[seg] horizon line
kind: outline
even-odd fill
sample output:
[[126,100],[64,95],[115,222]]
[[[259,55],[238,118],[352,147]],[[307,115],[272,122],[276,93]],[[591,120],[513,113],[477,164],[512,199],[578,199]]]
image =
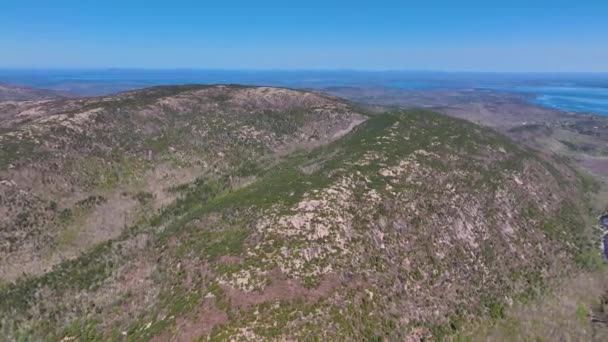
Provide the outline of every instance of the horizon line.
[[608,71],[509,71],[467,70],[452,70],[430,69],[412,69],[390,68],[383,69],[363,68],[216,68],[194,67],[20,67],[0,66],[0,71],[205,71],[228,72],[331,72],[376,73],[457,73],[484,74],[608,74]]

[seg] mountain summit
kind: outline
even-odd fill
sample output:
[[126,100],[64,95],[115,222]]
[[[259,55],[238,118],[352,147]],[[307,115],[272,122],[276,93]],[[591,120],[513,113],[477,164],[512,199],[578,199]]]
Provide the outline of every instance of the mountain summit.
[[0,221],[1,255],[0,322],[6,339],[107,340],[357,340],[417,340],[460,333],[466,322],[503,316],[503,309],[515,300],[530,298],[589,260],[585,179],[563,161],[520,146],[495,131],[429,111],[411,110],[372,114],[351,103],[318,93],[266,87],[192,86],[154,88],[95,98],[1,104],[0,202],[5,209]]

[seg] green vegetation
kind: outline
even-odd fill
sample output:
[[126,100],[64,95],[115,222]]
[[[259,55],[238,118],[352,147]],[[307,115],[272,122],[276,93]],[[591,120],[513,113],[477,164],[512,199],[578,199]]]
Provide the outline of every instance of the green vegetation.
[[588,319],[588,311],[584,304],[579,303],[577,306],[576,311],[576,317],[581,323],[585,323]]
[[[180,144],[200,153],[182,165],[197,165],[199,156],[219,155],[194,182],[174,185],[167,192],[177,197],[174,202],[126,230],[120,237],[106,242],[40,276],[24,278],[0,288],[0,319],[9,338],[76,337],[83,340],[126,339],[141,340],[177,331],[209,310],[222,317],[202,338],[224,340],[247,331],[254,339],[401,340],[416,331],[421,338],[466,340],[461,334],[472,317],[499,321],[508,319],[508,298],[522,303],[536,297],[551,281],[576,264],[591,268],[599,264],[591,252],[580,188],[592,187],[586,179],[576,184],[563,175],[569,169],[555,166],[491,130],[424,110],[412,110],[374,116],[341,139],[311,151],[299,151],[277,162],[254,158],[264,152],[259,145],[236,144],[209,151],[188,142],[177,142],[170,133],[145,141],[157,157],[180,159],[182,150],[172,152],[169,147]],[[94,188],[107,191],[134,182],[151,166],[143,158],[121,155],[109,163],[98,157],[83,158],[80,171]],[[305,110],[295,109],[285,113],[263,112],[258,128],[286,135],[294,133],[308,120]],[[106,196],[98,195],[80,200],[76,206],[84,210],[106,202]],[[150,191],[139,190],[129,193],[142,206],[156,200]],[[77,213],[54,206],[61,223],[72,224]],[[117,110],[142,103],[128,99],[106,105]],[[255,183],[237,189],[238,177],[255,177]],[[231,131],[214,131],[214,138],[230,136]],[[223,105],[230,100],[219,95],[214,100]],[[552,263],[552,256],[559,256],[559,270]]]
[[181,244],[178,250],[178,255],[183,255],[193,253],[204,256],[209,260],[213,261],[219,257],[226,255],[237,255],[241,253],[243,248],[243,244],[250,232],[246,229],[232,227],[215,231],[209,230],[199,230],[188,236],[188,240]]

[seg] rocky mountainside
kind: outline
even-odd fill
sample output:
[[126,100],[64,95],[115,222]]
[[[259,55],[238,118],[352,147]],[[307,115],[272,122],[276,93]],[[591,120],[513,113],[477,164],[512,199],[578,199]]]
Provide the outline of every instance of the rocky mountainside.
[[411,110],[366,116],[359,109],[339,99],[319,94],[283,89],[230,86],[185,86],[155,88],[99,98],[22,104],[3,107],[2,136],[2,236],[2,277],[6,283],[0,289],[0,334],[10,340],[234,340],[414,340],[460,335],[469,322],[502,317],[506,305],[531,299],[572,271],[594,262],[598,254],[589,237],[585,191],[591,185],[564,161],[517,145],[495,131],[429,111]]
[[11,84],[3,83],[0,82],[0,101],[22,101],[39,100],[43,100],[58,99],[66,96],[56,91],[51,90],[30,88]]
[[[382,87],[361,88],[353,87],[332,87],[323,89],[328,93],[354,101],[385,108],[397,106],[407,108],[422,106],[450,116],[467,120],[499,131],[519,143],[525,144],[535,149],[551,154],[558,154],[573,160],[575,165],[606,181],[608,177],[608,117],[589,113],[569,112],[550,108],[532,103],[527,95],[487,89],[405,89]],[[599,205],[604,206],[606,201],[600,201]]]
[[343,135],[365,118],[351,106],[328,96],[283,89],[224,86],[211,87],[186,86],[180,87],[155,88],[106,97],[35,102],[1,103],[0,140],[0,278],[12,280],[23,274],[40,274],[63,259],[72,257],[88,247],[119,235],[125,227],[145,219],[177,198],[206,196],[195,192],[192,184],[205,184],[209,191],[218,192],[253,180],[257,172],[293,149],[310,148]]

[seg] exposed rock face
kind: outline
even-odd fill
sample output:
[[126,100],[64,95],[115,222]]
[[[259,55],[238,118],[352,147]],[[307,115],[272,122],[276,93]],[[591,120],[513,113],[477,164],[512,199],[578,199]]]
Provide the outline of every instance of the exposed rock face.
[[366,118],[346,103],[328,96],[292,90],[264,87],[214,86],[185,86],[181,87],[160,87],[105,97],[52,101],[0,103],[0,147],[0,203],[6,212],[0,219],[0,259],[0,279],[11,280],[23,274],[39,274],[64,258],[71,258],[94,244],[116,237],[127,227],[173,201],[182,192],[187,192],[189,187],[175,188],[199,178],[211,180],[223,188],[233,187],[248,179],[277,156],[298,148],[309,148],[337,139]]
[[[117,233],[107,233],[109,241],[101,244],[87,228],[75,232],[98,246],[57,265],[52,271],[0,288],[0,321],[6,338],[174,340],[353,340],[362,339],[419,340],[457,331],[464,320],[500,315],[502,308],[517,298],[529,296],[574,269],[589,248],[586,231],[583,185],[576,172],[562,161],[538,155],[491,130],[427,111],[408,111],[375,115],[367,120],[349,104],[323,95],[275,88],[191,87],[157,88],[110,97],[24,105],[2,124],[11,130],[6,141],[14,141],[16,135],[34,142],[30,151],[40,159],[13,157],[5,168],[4,196],[16,196],[40,213],[27,227],[44,227],[2,231],[22,246],[14,251],[45,245],[32,237],[44,236],[54,242],[53,225],[65,218],[64,233],[82,216],[90,224],[120,212],[111,203],[130,213]],[[39,181],[41,192],[22,188],[18,173],[35,177],[51,166],[59,172],[44,171],[52,181]],[[54,208],[43,194],[63,195]],[[129,218],[135,211],[155,209],[159,211]],[[53,116],[41,115],[43,105]],[[306,152],[297,149],[324,145]],[[73,194],[87,194],[83,200]]]

